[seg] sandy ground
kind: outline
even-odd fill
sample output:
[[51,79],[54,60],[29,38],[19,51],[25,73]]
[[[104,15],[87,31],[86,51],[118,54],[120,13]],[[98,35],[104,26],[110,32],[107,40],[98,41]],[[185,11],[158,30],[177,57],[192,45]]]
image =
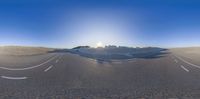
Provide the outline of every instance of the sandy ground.
[[36,47],[30,47],[16,46],[1,46],[0,49],[0,55],[11,55],[16,56],[31,55],[35,55],[49,53],[47,52],[52,51],[55,50],[50,48]]

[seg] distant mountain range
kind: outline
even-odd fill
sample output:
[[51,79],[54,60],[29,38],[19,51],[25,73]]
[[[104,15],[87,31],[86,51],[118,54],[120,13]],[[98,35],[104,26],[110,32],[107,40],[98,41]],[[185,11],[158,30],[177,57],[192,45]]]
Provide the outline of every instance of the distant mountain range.
[[130,47],[118,46],[120,47],[114,46],[113,45],[111,46],[102,47],[96,48],[92,48],[88,46],[79,46],[69,50],[69,52],[76,54],[79,54],[81,56],[102,60],[120,59],[124,59],[139,58],[152,58],[159,57],[163,52],[164,51],[168,49],[166,49],[155,47],[150,47],[138,48],[140,47],[134,48]]

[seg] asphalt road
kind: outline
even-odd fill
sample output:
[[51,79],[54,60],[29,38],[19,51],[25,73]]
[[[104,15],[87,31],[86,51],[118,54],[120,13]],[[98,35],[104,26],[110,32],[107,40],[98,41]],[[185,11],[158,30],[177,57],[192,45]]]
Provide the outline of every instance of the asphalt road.
[[[21,57],[9,58],[8,57],[7,62],[0,64],[0,99],[103,99],[144,99],[187,99],[200,99],[200,61],[196,61],[199,59],[194,59],[197,55],[193,57],[191,55],[189,58],[185,55],[180,53],[171,53],[167,54],[162,57],[149,59],[137,59],[118,61],[117,60],[110,62],[99,63],[95,60],[68,53],[53,53],[46,55],[34,56],[29,56],[29,58],[19,58]],[[7,58],[5,55],[4,60]],[[17,66],[14,66],[16,62]]]

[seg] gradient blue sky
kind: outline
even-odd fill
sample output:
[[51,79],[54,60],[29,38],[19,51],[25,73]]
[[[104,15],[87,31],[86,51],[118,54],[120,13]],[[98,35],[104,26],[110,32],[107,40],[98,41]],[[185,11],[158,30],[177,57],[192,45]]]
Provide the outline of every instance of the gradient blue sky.
[[34,46],[57,47],[64,47],[69,48],[80,45],[86,45],[95,46],[97,42],[101,42],[105,45],[111,45],[134,46],[147,46],[170,47],[200,46],[200,1],[195,0],[0,0],[0,45],[25,45]]

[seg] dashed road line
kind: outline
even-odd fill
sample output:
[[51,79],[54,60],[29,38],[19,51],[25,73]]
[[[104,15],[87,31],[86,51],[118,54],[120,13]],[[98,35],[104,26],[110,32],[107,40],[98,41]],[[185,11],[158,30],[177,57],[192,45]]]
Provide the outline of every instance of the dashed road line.
[[182,65],[181,64],[181,68],[187,72],[189,72],[189,70]]
[[193,64],[189,62],[178,56],[174,55],[176,57],[182,61],[190,65],[199,69],[200,69],[200,66]]
[[55,62],[58,63],[62,57],[61,55]]
[[57,64],[59,61],[59,59],[57,59],[56,62]]
[[51,66],[50,66],[46,69],[43,71],[45,72],[49,71],[53,66],[52,64]]
[[58,56],[55,56],[46,61],[38,65],[32,66],[32,67],[18,68],[14,68],[0,67],[0,69],[8,70],[15,71],[19,70],[17,71],[22,70],[27,70],[31,69],[42,66],[43,65],[51,61],[57,57]]
[[173,60],[177,63],[179,62],[175,59]]
[[13,77],[5,76],[1,76],[1,78],[13,80],[23,80],[29,78],[27,77]]

